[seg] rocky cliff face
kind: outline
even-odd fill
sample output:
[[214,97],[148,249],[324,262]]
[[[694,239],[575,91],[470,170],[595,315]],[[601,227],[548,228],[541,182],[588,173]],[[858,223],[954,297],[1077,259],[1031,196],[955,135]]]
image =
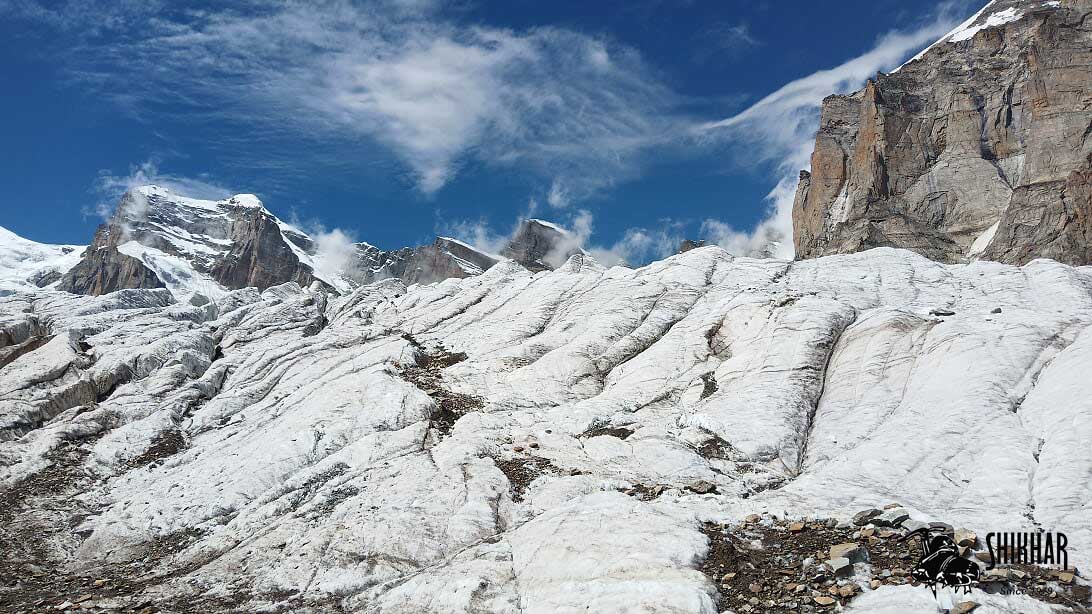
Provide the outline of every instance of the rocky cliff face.
[[938,261],[951,262],[980,258],[1020,264],[1042,256],[1077,265],[1092,263],[1092,78],[1092,0],[1031,1],[996,0],[914,60],[891,74],[880,74],[862,90],[847,96],[832,96],[824,100],[810,173],[802,172],[793,211],[796,257],[807,258],[884,246],[908,248]]
[[60,278],[59,289],[77,294],[100,295],[123,288],[137,289],[142,288],[161,288],[165,286],[152,270],[145,266],[141,260],[117,251],[119,242],[125,233],[122,227],[115,221],[99,227],[91,244],[86,249],[80,261]]

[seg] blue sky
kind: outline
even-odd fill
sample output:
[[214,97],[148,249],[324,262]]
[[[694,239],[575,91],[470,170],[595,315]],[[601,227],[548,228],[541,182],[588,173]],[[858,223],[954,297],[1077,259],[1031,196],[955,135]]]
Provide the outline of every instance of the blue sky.
[[787,227],[785,203],[799,169],[806,166],[819,103],[828,93],[853,91],[878,70],[891,70],[980,7],[971,1],[846,0],[841,2],[687,1],[374,0],[313,3],[261,0],[221,4],[121,0],[49,2],[0,0],[0,55],[4,96],[0,97],[0,224],[35,241],[85,244],[126,185],[155,181],[201,197],[255,192],[273,212],[315,231],[338,229],[386,249],[427,242],[436,234],[456,235],[491,248],[525,215],[557,220],[606,253],[635,263],[664,255],[683,237],[704,237],[739,252],[781,235]]

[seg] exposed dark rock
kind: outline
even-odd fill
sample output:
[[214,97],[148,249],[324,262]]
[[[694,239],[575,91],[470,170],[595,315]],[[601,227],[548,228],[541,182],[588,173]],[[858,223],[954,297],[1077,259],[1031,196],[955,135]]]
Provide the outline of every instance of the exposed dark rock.
[[99,227],[92,242],[85,251],[81,261],[62,276],[58,289],[78,294],[99,295],[127,288],[160,288],[165,287],[162,281],[138,259],[121,253],[117,249],[124,233],[122,227],[116,223],[110,222]]
[[706,246],[706,241],[702,240],[696,240],[684,239],[681,243],[677,251],[677,253],[681,254],[694,249]]
[[554,268],[573,255],[585,253],[568,234],[552,224],[536,219],[528,219],[523,221],[509,243],[502,252],[503,256],[510,258],[530,270],[535,272]]

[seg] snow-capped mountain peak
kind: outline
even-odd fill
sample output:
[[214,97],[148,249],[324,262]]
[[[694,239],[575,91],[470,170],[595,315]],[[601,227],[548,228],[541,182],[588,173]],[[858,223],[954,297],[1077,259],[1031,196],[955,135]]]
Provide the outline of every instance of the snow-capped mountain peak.
[[432,244],[386,251],[367,243],[350,243],[342,237],[316,236],[278,218],[254,194],[239,194],[219,200],[191,198],[158,185],[134,186],[122,197],[112,218],[99,229],[92,243],[79,260],[70,264],[58,287],[79,294],[101,294],[124,288],[167,288],[176,296],[198,293],[212,298],[243,287],[264,288],[291,281],[306,287],[315,281],[343,295],[362,285],[393,277],[410,284],[425,283],[480,274],[504,258],[512,259],[535,271],[557,267],[571,254],[581,253],[578,239],[558,225],[542,220],[526,220],[501,253],[493,254],[451,237],[438,237]]

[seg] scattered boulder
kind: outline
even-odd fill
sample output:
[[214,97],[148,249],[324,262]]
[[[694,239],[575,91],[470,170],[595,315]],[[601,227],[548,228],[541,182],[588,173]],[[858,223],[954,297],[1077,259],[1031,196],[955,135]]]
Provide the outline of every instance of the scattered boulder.
[[977,542],[977,536],[975,532],[960,528],[955,530],[954,535],[954,539],[958,546],[969,547],[973,547]]
[[716,485],[706,480],[699,480],[686,487],[691,491],[698,494],[716,493]]
[[855,543],[849,542],[831,546],[829,550],[829,559],[845,558],[854,563],[866,561],[868,557],[867,550]]
[[875,518],[883,513],[882,511],[874,508],[865,510],[859,512],[853,516],[853,523],[857,526],[862,526],[868,524]]
[[826,565],[835,577],[847,577],[853,573],[853,565],[849,558],[842,557],[833,558],[826,561]]
[[913,519],[909,519],[904,521],[901,526],[909,532],[912,532],[918,529],[925,528],[929,528],[929,523]]
[[904,522],[910,518],[910,514],[903,508],[892,508],[882,513],[878,516],[872,519],[872,522],[878,526],[885,527],[898,527]]

